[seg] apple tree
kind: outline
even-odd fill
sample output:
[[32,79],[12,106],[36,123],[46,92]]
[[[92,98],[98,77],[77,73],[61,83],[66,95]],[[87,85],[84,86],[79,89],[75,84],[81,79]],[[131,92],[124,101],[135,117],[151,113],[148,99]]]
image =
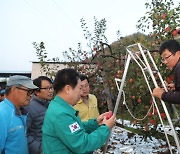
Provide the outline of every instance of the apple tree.
[[[163,42],[169,39],[176,39],[178,36],[180,32],[180,2],[176,8],[174,4],[173,0],[152,0],[152,1],[145,3],[145,4],[147,11],[145,15],[146,16],[141,17],[138,23],[137,27],[140,31],[144,32],[151,31],[148,35],[154,40],[151,41],[152,45],[152,48],[156,51],[162,43]],[[154,58],[158,67],[159,68],[162,75],[165,79],[167,83],[171,83],[173,80],[173,78],[170,71],[165,67],[161,61],[160,56],[158,56],[155,52],[155,57]],[[155,108],[155,109],[150,111],[148,115],[149,123],[156,126],[159,121],[159,119],[157,115],[157,109]],[[164,120],[166,118],[162,108],[160,108],[161,116]],[[172,112],[173,114],[171,105],[167,106],[167,107],[171,114]],[[150,104],[143,107],[149,109],[148,106],[153,103],[151,99],[149,100]],[[144,102],[144,101],[145,100],[141,101]]]
[[[120,34],[120,32],[117,33],[118,35],[117,41],[112,43],[111,45],[108,44],[108,40],[105,35],[106,29],[106,21],[107,20],[103,19],[99,21],[94,17],[94,31],[90,32],[86,22],[82,17],[81,22],[81,26],[84,32],[84,36],[87,41],[87,45],[89,48],[89,50],[83,50],[80,42],[78,45],[78,49],[76,50],[69,48],[69,50],[64,52],[64,56],[69,63],[69,67],[74,67],[80,72],[87,75],[90,79],[91,87],[91,91],[97,96],[99,104],[100,111],[103,112],[106,110],[113,110],[118,92],[115,82],[115,78],[121,79],[123,74],[126,58],[126,47],[131,44],[140,43],[142,44],[150,50],[155,61],[159,68],[164,65],[161,62],[159,54],[156,52],[161,42],[167,39],[172,39],[176,36],[174,30],[178,32],[179,22],[179,7],[172,9],[173,4],[172,0],[165,1],[155,0],[150,3],[145,4],[147,9],[146,16],[142,17],[139,21],[138,29],[142,30],[144,32],[152,28],[153,31],[147,35],[141,33],[137,33],[129,36],[123,37]],[[152,109],[152,101],[151,96],[148,90],[143,76],[141,71],[135,62],[131,61],[130,65],[126,79],[126,83],[124,88],[127,106],[126,107],[121,103],[118,114],[123,115],[127,118],[127,107],[130,108],[129,109],[137,119],[141,119],[148,113],[147,117],[145,120],[138,122],[146,131],[150,131],[148,125],[152,125],[157,126],[158,122],[157,110],[156,108]],[[47,56],[43,46],[36,43],[35,45],[39,59],[43,65],[44,71],[50,72],[51,71],[47,65],[42,63],[47,60]],[[165,68],[160,70],[162,74],[170,74]],[[160,109],[161,114],[164,120],[166,118],[162,110]],[[81,62],[83,65],[77,65],[73,62]],[[54,58],[54,62],[59,61],[59,58]],[[136,119],[133,123],[137,123]]]
[[173,0],[152,0],[152,1],[145,3],[145,4],[147,11],[145,16],[141,17],[139,21],[138,22],[137,28],[141,31],[145,32],[149,30],[151,31],[150,33],[150,37],[154,37],[155,39],[155,41],[153,43],[154,46],[155,44],[159,46],[162,42],[168,39],[174,39],[180,31],[180,2],[176,8],[174,5]]

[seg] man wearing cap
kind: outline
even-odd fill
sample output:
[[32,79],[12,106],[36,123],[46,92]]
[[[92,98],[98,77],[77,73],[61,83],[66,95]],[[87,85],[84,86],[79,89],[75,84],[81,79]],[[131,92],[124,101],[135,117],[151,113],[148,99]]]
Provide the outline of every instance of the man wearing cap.
[[27,112],[21,107],[28,105],[34,91],[34,90],[38,88],[38,87],[34,85],[31,79],[27,77],[18,75],[14,75],[16,76],[11,76],[8,81],[6,87],[6,97],[0,104],[0,123],[1,121],[0,128],[0,153],[5,154],[28,154],[28,150],[26,134],[26,122]]

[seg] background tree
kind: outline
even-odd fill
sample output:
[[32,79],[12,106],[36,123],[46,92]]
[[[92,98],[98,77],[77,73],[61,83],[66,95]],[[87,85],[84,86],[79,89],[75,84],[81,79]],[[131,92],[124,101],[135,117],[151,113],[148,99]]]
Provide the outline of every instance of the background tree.
[[155,48],[160,46],[159,45],[164,41],[170,39],[174,39],[180,30],[180,2],[176,8],[174,5],[173,0],[153,0],[148,3],[145,3],[145,4],[147,11],[145,16],[141,17],[138,23],[137,27],[140,31],[145,32],[150,30],[151,31],[149,35],[155,39],[153,43],[153,45]]
[[[161,67],[160,71],[163,76],[171,73],[162,65],[159,54],[156,52],[160,44],[167,39],[172,39],[176,36],[174,30],[178,32],[178,28],[180,25],[179,16],[180,12],[179,5],[177,8],[173,8],[173,0],[154,0],[145,4],[147,9],[146,16],[142,17],[138,22],[138,29],[144,32],[152,28],[152,32],[147,35],[140,33],[133,34],[125,37],[121,37],[120,32],[117,32],[118,39],[110,45],[108,44],[108,40],[105,35],[106,27],[106,19],[97,20],[94,16],[94,31],[90,32],[86,22],[82,17],[81,21],[81,25],[89,50],[84,52],[80,43],[78,45],[78,49],[74,50],[71,48],[63,53],[69,63],[69,67],[76,68],[80,72],[89,76],[92,89],[92,93],[96,95],[98,99],[100,112],[103,112],[107,110],[113,110],[114,105],[118,92],[114,78],[121,78],[123,74],[126,58],[127,50],[126,52],[126,47],[133,44],[140,43],[150,50],[155,61],[158,67]],[[138,118],[144,117],[150,109],[152,103],[151,96],[145,83],[145,81],[141,71],[138,67],[136,63],[132,61],[130,64],[124,88],[126,95],[126,100],[127,106],[123,106],[121,102],[117,116],[125,116],[125,118],[134,121],[127,113],[127,107],[128,107],[133,114]],[[43,70],[53,76],[57,69],[51,70],[46,63],[47,55],[43,41],[40,44],[34,43],[34,48],[35,46]],[[146,132],[150,131],[148,126],[153,124],[155,130],[159,121],[157,114],[157,109],[151,109],[146,119],[142,121],[138,122]],[[166,118],[161,107],[160,108],[161,115],[165,120]],[[60,62],[59,61],[58,57],[48,61]],[[82,62],[79,66],[75,62]]]
[[60,62],[59,58],[57,57],[50,59],[48,57],[48,53],[46,51],[45,47],[44,42],[40,42],[39,44],[36,42],[34,42],[32,43],[34,47],[36,50],[36,54],[38,58],[39,62],[41,66],[41,70],[39,71],[44,72],[45,72],[46,76],[51,77],[49,78],[54,79],[56,73],[59,67],[58,65],[54,65],[54,67],[50,67],[48,63],[47,62],[57,63]]
[[[76,69],[80,72],[88,75],[90,78],[92,85],[94,85],[93,88],[96,95],[103,96],[100,98],[106,98],[100,101],[102,102],[100,106],[105,106],[103,105],[107,103],[108,107],[109,108],[104,110],[113,110],[112,99],[112,95],[110,87],[107,80],[107,69],[102,65],[105,65],[109,59],[113,57],[111,49],[109,45],[107,44],[108,42],[107,38],[105,36],[106,25],[106,21],[107,20],[103,19],[99,21],[94,17],[94,32],[92,33],[88,30],[88,26],[83,18],[80,20],[82,29],[83,29],[85,38],[88,41],[87,46],[88,46],[90,50],[88,51],[82,51],[80,44],[79,43],[79,47],[77,51],[73,50],[66,51],[64,52],[64,56],[68,58],[71,62],[77,61],[84,61],[87,65],[80,67],[82,66],[76,66]],[[106,44],[106,47],[109,47],[109,51],[105,51],[104,47]],[[96,91],[97,92],[99,93],[97,95]],[[77,55],[75,56],[72,55]]]

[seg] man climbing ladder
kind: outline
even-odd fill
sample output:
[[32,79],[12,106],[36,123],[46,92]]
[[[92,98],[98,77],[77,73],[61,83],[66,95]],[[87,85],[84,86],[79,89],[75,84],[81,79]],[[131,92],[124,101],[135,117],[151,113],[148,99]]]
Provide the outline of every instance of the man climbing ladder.
[[[128,55],[126,61],[125,67],[119,90],[118,96],[116,102],[116,104],[114,110],[114,114],[116,114],[121,98],[122,92],[123,94],[123,89],[130,62],[131,58],[132,59],[137,63],[140,68],[142,72],[149,90],[152,95],[152,99],[155,106],[157,110],[160,121],[164,129],[165,136],[169,147],[170,153],[173,154],[172,149],[166,130],[165,132],[165,127],[162,119],[154,96],[153,97],[154,94],[151,89],[148,79],[145,72],[146,71],[148,72],[152,80],[155,87],[158,88],[158,85],[156,79],[154,75],[154,71],[158,76],[160,81],[163,86],[165,92],[167,92],[167,90],[166,86],[156,65],[149,51],[144,47],[141,44],[137,43],[139,44],[134,44],[126,48],[128,53]],[[171,119],[166,106],[163,100],[161,100],[161,104],[167,117],[168,123],[172,131],[172,135],[174,138],[177,148],[178,152],[180,152],[180,144],[179,139],[175,130]],[[107,146],[107,141],[104,152],[105,153]],[[166,60],[168,59],[167,56],[169,55],[163,55],[166,56]],[[175,56],[173,54],[168,57],[173,56]],[[152,65],[150,68],[150,61]],[[177,113],[176,112],[176,116],[179,117]],[[149,62],[147,59],[147,58],[150,60]],[[180,82],[180,78],[178,78],[179,80]],[[125,103],[124,100],[123,103]]]

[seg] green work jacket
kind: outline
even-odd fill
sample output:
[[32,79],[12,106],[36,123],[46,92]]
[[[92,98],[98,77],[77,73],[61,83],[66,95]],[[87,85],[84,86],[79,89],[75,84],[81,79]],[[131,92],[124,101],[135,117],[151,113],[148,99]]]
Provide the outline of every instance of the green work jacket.
[[44,120],[42,131],[43,132],[42,139],[42,148],[43,154],[86,154],[92,152],[97,149],[101,147],[105,142],[110,134],[110,130],[108,126],[104,125],[99,126],[96,120],[97,119],[92,119],[87,122],[81,122],[79,115],[78,117],[78,112],[70,105],[64,100],[61,97],[57,96],[51,102],[47,110]]

